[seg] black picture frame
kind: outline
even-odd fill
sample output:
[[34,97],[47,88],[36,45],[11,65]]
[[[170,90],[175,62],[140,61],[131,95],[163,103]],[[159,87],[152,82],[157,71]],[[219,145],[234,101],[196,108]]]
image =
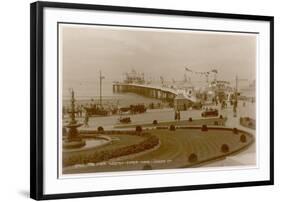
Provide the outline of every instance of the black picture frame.
[[[30,197],[37,200],[55,199],[98,196],[132,194],[160,192],[183,191],[190,190],[209,189],[235,187],[257,186],[264,185],[274,185],[274,17],[270,16],[246,15],[223,13],[203,12],[175,10],[128,7],[96,5],[68,3],[48,2],[35,2],[30,5],[30,91]],[[201,185],[166,187],[145,188],[139,189],[103,191],[74,193],[45,195],[43,192],[43,130],[44,127],[43,122],[43,44],[44,41],[43,34],[43,25],[44,21],[43,8],[54,8],[110,11],[137,13],[160,14],[171,16],[182,16],[207,17],[213,18],[236,19],[243,20],[262,21],[266,21],[270,23],[270,96],[270,109],[269,107],[270,114],[270,180],[233,183],[211,184]]]

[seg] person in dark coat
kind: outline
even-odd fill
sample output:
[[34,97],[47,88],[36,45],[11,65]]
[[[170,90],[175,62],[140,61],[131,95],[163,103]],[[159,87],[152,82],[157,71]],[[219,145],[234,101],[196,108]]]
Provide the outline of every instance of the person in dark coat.
[[178,109],[178,113],[177,118],[179,122],[181,118],[180,115],[180,111]]
[[89,123],[89,117],[88,112],[86,112],[84,121],[84,125],[85,127],[89,127],[88,121]]

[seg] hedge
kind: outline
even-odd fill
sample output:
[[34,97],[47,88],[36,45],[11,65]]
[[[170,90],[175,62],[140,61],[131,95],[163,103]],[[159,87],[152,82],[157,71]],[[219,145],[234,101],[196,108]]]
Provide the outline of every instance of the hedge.
[[71,156],[67,158],[63,158],[63,166],[69,166],[77,164],[94,163],[102,162],[103,161],[107,161],[110,159],[119,157],[132,154],[141,152],[150,149],[159,144],[159,139],[155,136],[150,135],[147,139],[137,144],[135,144],[127,146],[120,148],[110,150],[106,150],[98,151],[88,155],[78,154]]

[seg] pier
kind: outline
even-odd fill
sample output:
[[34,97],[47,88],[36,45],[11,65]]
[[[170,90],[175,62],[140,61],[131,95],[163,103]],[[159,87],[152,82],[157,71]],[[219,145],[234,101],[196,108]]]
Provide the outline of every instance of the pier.
[[[113,86],[113,92],[122,93],[130,92],[138,94],[146,97],[158,99],[169,102],[174,102],[174,100],[178,95],[179,94],[177,90],[175,89],[170,88],[166,87],[162,87],[146,84],[125,83],[114,83]],[[195,100],[191,98],[186,97],[186,99],[192,102],[195,102]]]

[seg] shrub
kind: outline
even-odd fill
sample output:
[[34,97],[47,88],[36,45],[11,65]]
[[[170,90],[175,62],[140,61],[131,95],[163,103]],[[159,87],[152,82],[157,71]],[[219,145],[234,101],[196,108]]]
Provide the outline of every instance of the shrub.
[[95,163],[109,160],[109,159],[118,157],[130,154],[136,153],[152,148],[158,144],[159,144],[159,139],[155,136],[148,135],[147,139],[137,144],[132,145],[114,149],[110,150],[107,150],[97,151],[93,153],[79,155],[81,154],[71,156],[69,157],[64,157],[63,160],[63,164],[64,166],[68,166],[76,164],[89,163]]
[[196,154],[194,153],[193,153],[189,155],[188,160],[190,163],[194,163],[198,161],[198,158]]
[[168,127],[166,126],[157,126],[156,129],[168,129]]
[[63,136],[67,135],[67,130],[64,126],[63,128],[63,132],[62,130],[63,134]]
[[156,125],[158,124],[158,121],[157,120],[153,120],[153,124]]
[[152,170],[152,166],[150,164],[146,164],[143,166],[143,170]]
[[221,147],[221,152],[225,153],[229,152],[229,146],[227,144],[223,144]]
[[193,120],[190,116],[189,121],[190,122],[194,121]]
[[104,128],[101,126],[100,126],[97,128],[98,132],[104,132]]
[[238,129],[237,128],[233,128],[233,132],[234,134],[238,134]]
[[136,126],[136,132],[142,132],[142,127],[140,126]]
[[245,143],[247,140],[247,138],[245,134],[242,134],[240,137],[240,142]]
[[171,131],[175,131],[176,129],[175,125],[170,125],[169,130]]
[[207,125],[202,125],[201,131],[208,131],[208,129]]

